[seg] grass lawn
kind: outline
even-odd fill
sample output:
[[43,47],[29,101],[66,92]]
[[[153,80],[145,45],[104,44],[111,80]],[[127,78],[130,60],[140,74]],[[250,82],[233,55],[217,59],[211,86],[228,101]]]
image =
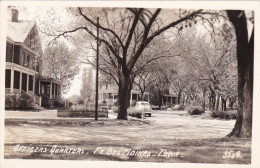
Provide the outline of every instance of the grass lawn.
[[[232,164],[251,164],[251,139],[229,138],[195,138],[191,135],[207,135],[204,131],[215,130],[217,136],[219,131],[223,131],[224,127],[216,127],[224,122],[209,120],[193,119],[189,117],[174,115],[174,117],[166,117],[165,121],[170,122],[158,122],[164,120],[158,115],[153,118],[157,121],[143,120],[131,118],[129,120],[103,119],[96,121],[92,119],[10,119],[6,119],[5,124],[6,135],[5,138],[5,159],[33,159],[68,160],[112,161],[126,161],[149,162],[193,163],[209,163]],[[201,121],[201,125],[196,130],[192,124],[183,124],[188,123],[198,124]],[[173,136],[174,133],[183,137]],[[160,114],[163,117],[167,114]]]

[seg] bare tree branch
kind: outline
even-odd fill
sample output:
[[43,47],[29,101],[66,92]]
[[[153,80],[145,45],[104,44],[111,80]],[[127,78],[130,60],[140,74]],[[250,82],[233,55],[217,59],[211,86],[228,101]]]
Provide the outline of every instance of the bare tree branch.
[[85,15],[83,14],[81,9],[82,8],[78,7],[79,12],[81,15],[82,16],[89,22],[96,27],[98,27],[103,30],[106,31],[110,32],[114,35],[121,45],[123,48],[124,46],[121,40],[117,34],[112,30],[107,28],[105,28],[99,24],[98,26],[97,23],[96,23],[89,18]]

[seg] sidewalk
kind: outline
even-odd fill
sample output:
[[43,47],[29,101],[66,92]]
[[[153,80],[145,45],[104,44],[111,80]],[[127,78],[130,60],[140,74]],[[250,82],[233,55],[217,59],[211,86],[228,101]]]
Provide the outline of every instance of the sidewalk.
[[45,110],[41,111],[34,112],[30,111],[5,111],[5,118],[58,118],[57,115],[57,110]]
[[[88,119],[86,118],[79,118],[61,117],[57,117],[57,110],[45,110],[41,111],[34,112],[30,111],[5,111],[5,117],[6,119],[11,118],[17,118],[24,119],[22,118],[33,119],[38,119],[42,118],[47,119]],[[117,113],[110,113],[109,111],[108,116],[108,118],[112,119],[116,119],[117,117]],[[92,119],[91,117],[90,119]]]

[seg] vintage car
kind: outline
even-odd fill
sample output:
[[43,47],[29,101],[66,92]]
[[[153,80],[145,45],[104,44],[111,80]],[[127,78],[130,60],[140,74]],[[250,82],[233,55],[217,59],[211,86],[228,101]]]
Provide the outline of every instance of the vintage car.
[[175,105],[173,108],[174,111],[181,111],[185,110],[185,106],[181,105]]
[[152,109],[149,102],[143,101],[137,101],[134,106],[128,109],[128,114],[131,116],[141,118],[142,114],[143,116],[147,116],[151,117],[152,113]]

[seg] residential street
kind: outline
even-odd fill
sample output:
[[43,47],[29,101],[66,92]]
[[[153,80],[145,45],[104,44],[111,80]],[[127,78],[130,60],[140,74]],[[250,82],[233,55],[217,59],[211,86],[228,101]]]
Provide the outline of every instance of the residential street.
[[[251,153],[251,139],[232,139],[224,137],[233,129],[235,120],[231,120],[227,121],[214,119],[209,119],[208,114],[201,116],[188,116],[185,111],[154,111],[151,117],[147,117],[143,120],[129,117],[129,121],[121,120],[116,120],[116,113],[109,113],[109,118],[100,118],[97,122],[92,118],[57,118],[55,115],[56,111],[45,111],[43,112],[6,112],[5,141],[5,158],[41,159],[76,160],[107,160],[128,161],[161,162],[179,162],[208,163],[250,163]],[[228,151],[240,152],[243,157],[228,159],[223,159]],[[73,149],[78,151],[75,153],[70,153]]]
[[[7,143],[13,142],[14,143],[28,143],[47,142],[45,143],[56,141],[60,142],[65,141],[90,141],[95,140],[108,141],[119,140],[123,141],[127,140],[146,141],[150,143],[158,143],[158,141],[181,139],[213,138],[223,137],[231,131],[234,125],[235,120],[226,121],[214,119],[202,119],[189,116],[182,116],[187,112],[183,111],[154,111],[152,117],[148,117],[144,120],[150,120],[151,124],[129,127],[94,127],[89,128],[87,127],[83,128],[73,127],[61,127],[57,126],[53,127],[44,127],[32,125],[16,126],[6,126],[5,138]],[[46,118],[44,115],[40,116],[39,113],[34,113],[41,118]],[[115,114],[109,114],[110,118],[116,118]],[[45,112],[46,114],[55,113],[55,110],[50,112]],[[19,114],[21,116],[26,117],[25,115]],[[94,119],[85,119],[89,121]]]

